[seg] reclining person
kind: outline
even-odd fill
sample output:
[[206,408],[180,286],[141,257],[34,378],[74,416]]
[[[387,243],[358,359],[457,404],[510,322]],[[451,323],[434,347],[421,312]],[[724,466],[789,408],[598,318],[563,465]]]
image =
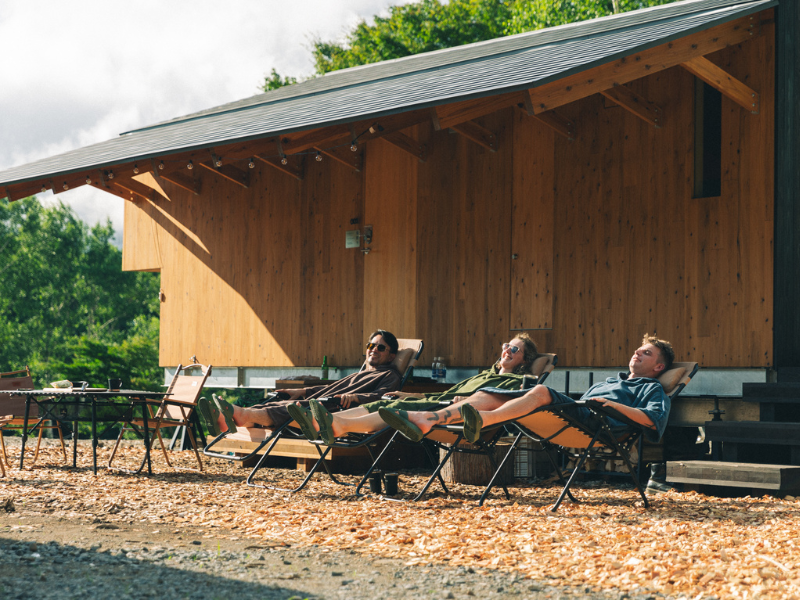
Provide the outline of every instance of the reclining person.
[[299,400],[306,405],[310,399],[326,398],[323,404],[332,410],[336,410],[373,401],[398,388],[403,378],[392,363],[398,350],[398,340],[390,331],[378,330],[371,334],[367,347],[366,368],[330,384],[304,388],[276,390],[288,399],[258,404],[248,408],[233,405],[221,398],[213,395],[213,404],[207,401],[198,402],[198,409],[215,436],[226,431],[235,431],[236,427],[277,427],[292,420],[286,408]]
[[535,342],[524,332],[502,346],[501,356],[492,367],[455,385],[444,393],[418,394],[407,394],[399,391],[387,394],[391,399],[380,400],[338,413],[332,414],[323,406],[314,401],[310,402],[310,411],[300,406],[288,406],[289,412],[301,427],[305,436],[312,440],[320,437],[327,444],[332,444],[335,438],[350,433],[371,433],[384,429],[386,425],[378,413],[379,409],[386,407],[404,411],[423,410],[433,410],[446,401],[460,402],[478,390],[489,387],[497,389],[516,390],[521,388],[524,375],[529,374],[538,353]]
[[[656,378],[671,367],[674,357],[674,352],[670,343],[645,333],[641,347],[635,351],[629,362],[629,371],[596,384],[584,393],[580,400],[593,399],[616,410],[627,418],[648,428],[650,440],[658,441],[666,426],[670,409],[670,401]],[[410,439],[419,440],[436,425],[464,423],[464,437],[471,442],[478,441],[483,427],[522,417],[545,405],[553,404],[576,404],[571,398],[544,385],[538,385],[529,390],[509,393],[503,390],[484,389],[456,407],[450,407],[434,412],[408,412],[384,408],[378,411],[384,421]],[[586,422],[591,416],[591,410],[575,405],[573,415]],[[611,419],[612,426],[625,424]]]

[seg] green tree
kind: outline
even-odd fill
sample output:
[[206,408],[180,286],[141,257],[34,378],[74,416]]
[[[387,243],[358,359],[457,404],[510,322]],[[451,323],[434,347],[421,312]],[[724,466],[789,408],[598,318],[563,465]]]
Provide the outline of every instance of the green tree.
[[342,42],[314,40],[312,50],[316,73],[320,75],[332,71],[500,37],[504,36],[613,14],[671,2],[676,0],[454,0],[444,3],[440,0],[422,0],[418,2],[389,8],[389,17],[376,16],[373,25],[361,20]]
[[289,76],[283,77],[277,72],[275,68],[272,68],[270,75],[264,78],[264,82],[261,87],[262,90],[266,92],[296,83],[297,79]]
[[[110,222],[89,229],[69,208],[60,203],[46,209],[34,197],[14,202],[0,201],[0,370],[12,370],[30,364],[38,385],[69,376],[99,384],[112,374],[139,381],[151,389],[163,381],[158,376],[158,304],[159,275],[151,273],[122,272],[121,253],[110,241],[114,233]],[[129,366],[119,363],[135,356],[147,362]]]

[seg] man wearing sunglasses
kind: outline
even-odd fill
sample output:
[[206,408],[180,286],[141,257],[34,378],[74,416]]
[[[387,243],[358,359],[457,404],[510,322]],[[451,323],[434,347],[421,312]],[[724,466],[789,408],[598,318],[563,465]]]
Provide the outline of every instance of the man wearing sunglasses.
[[221,398],[213,396],[214,403],[206,402],[198,403],[198,409],[214,435],[237,427],[276,427],[292,420],[286,407],[299,401],[303,405],[307,405],[309,400],[318,399],[330,410],[352,407],[377,400],[384,394],[398,389],[401,381],[401,375],[392,363],[398,350],[398,340],[390,331],[378,330],[370,335],[366,348],[366,367],[331,384],[302,388],[276,390],[283,399],[245,408],[230,404]]

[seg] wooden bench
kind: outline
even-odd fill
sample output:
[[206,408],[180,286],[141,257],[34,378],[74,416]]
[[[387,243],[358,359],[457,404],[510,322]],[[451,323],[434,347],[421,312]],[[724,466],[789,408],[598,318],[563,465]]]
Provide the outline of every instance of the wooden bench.
[[[280,438],[270,455],[297,459],[297,469],[308,472],[320,457],[315,445],[303,439],[290,439]],[[255,450],[260,442],[225,438],[215,445],[215,451],[222,452],[229,452],[241,455],[249,454]],[[333,462],[343,459],[361,458],[370,459],[366,448],[333,448],[326,458],[326,461]],[[263,454],[270,445],[266,445],[258,454]],[[210,443],[214,438],[208,435],[206,443]]]
[[706,486],[717,486],[765,491],[776,493],[797,493],[800,489],[800,466],[710,461],[669,461],[667,465],[667,483],[680,483],[692,490]]

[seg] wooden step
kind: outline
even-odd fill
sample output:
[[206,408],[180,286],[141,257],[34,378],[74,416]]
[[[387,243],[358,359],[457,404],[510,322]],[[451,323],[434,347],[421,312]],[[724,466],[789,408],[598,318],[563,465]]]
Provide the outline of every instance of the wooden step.
[[760,402],[781,403],[800,404],[800,383],[791,382],[775,383],[764,383],[744,382],[742,385],[742,396],[744,401],[749,402]]
[[667,461],[667,483],[679,483],[691,486],[713,486],[747,488],[777,492],[793,493],[800,491],[800,466],[709,461]]
[[779,445],[800,446],[800,423],[787,423],[756,421],[708,421],[705,425],[706,439],[710,441]]

